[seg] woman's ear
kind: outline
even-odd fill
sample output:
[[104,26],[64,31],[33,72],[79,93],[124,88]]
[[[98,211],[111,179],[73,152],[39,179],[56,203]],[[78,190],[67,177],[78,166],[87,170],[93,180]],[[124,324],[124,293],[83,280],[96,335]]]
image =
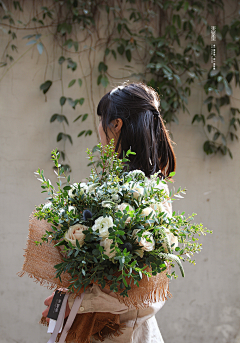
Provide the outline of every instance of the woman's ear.
[[122,119],[120,118],[118,118],[112,121],[112,123],[113,129],[116,134],[119,134],[121,130],[123,123]]

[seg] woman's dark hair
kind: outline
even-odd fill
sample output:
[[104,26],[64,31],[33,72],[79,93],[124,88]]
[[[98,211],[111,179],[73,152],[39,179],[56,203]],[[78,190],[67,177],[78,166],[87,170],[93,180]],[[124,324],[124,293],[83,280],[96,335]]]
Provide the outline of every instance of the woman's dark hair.
[[115,119],[120,118],[123,123],[118,141],[116,145],[116,151],[120,151],[119,158],[123,158],[123,152],[127,152],[131,148],[137,155],[130,155],[129,170],[137,169],[141,170],[148,176],[160,171],[165,178],[176,168],[176,159],[168,132],[165,127],[164,123],[159,110],[159,97],[155,90],[142,83],[133,83],[123,86],[117,87],[110,92],[103,96],[98,105],[97,114],[101,117],[103,130],[109,140],[107,130],[111,128],[111,122]]

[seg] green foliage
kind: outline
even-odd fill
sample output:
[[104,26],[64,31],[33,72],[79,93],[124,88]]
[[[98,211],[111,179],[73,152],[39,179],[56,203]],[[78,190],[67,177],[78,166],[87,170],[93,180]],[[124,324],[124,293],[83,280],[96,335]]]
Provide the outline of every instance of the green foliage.
[[[118,61],[126,61],[125,69],[131,73],[135,65],[141,63],[146,68],[140,75],[133,72],[132,76],[136,76],[158,91],[161,99],[161,114],[167,123],[174,122],[178,124],[181,112],[188,112],[188,102],[192,95],[192,87],[197,84],[204,94],[202,105],[191,117],[192,125],[200,125],[206,140],[203,144],[203,149],[206,154],[220,153],[232,157],[229,142],[238,141],[237,131],[240,123],[239,108],[233,104],[233,86],[240,87],[239,78],[240,33],[239,4],[236,4],[236,9],[231,16],[225,17],[225,6],[222,0],[212,1],[169,1],[157,0],[153,1],[125,0],[121,2],[101,0],[88,2],[67,0],[63,2],[59,0],[50,1],[49,5],[44,7],[40,5],[34,16],[24,23],[18,19],[20,12],[24,12],[26,4],[21,1],[8,1],[1,2],[3,10],[1,17],[3,28],[9,36],[9,42],[4,52],[0,67],[4,68],[13,65],[18,49],[16,42],[17,32],[32,27],[35,33],[23,36],[29,49],[37,48],[39,55],[44,54],[45,50],[43,28],[52,28],[53,39],[61,48],[61,56],[57,56],[61,74],[62,92],[60,98],[61,114],[50,122],[60,121],[64,127],[68,112],[63,113],[63,107],[67,102],[74,110],[78,104],[83,106],[84,98],[76,99],[64,96],[64,88],[76,87],[77,82],[80,88],[86,80],[75,76],[67,83],[62,79],[63,67],[79,74],[80,61],[76,61],[77,54],[82,54],[86,50],[89,55],[97,53],[101,57],[98,65],[90,66],[91,81],[105,88],[114,80],[109,67],[111,60],[115,62],[114,70],[118,68]],[[45,97],[52,85],[53,80],[44,80],[40,87]],[[216,22],[216,41],[211,40],[211,26]],[[99,32],[99,23],[107,24],[103,37]],[[213,44],[216,48],[216,67],[213,63]],[[80,31],[84,38],[78,39],[75,32]],[[78,137],[91,130],[82,130]],[[89,37],[91,41],[90,45],[84,43]],[[56,113],[60,112],[57,108]]]

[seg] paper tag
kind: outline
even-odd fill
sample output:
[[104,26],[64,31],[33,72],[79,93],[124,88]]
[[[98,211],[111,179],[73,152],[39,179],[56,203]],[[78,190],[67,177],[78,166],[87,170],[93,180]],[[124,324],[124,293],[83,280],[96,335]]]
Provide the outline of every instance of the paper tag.
[[[47,333],[53,333],[55,326],[57,322],[56,320],[50,319],[48,328]],[[63,326],[63,322],[62,322],[59,332],[60,333],[61,333]]]
[[57,290],[54,295],[47,317],[48,318],[52,319],[56,321],[58,317],[62,304],[63,300],[65,296],[65,293],[61,292],[62,291]]

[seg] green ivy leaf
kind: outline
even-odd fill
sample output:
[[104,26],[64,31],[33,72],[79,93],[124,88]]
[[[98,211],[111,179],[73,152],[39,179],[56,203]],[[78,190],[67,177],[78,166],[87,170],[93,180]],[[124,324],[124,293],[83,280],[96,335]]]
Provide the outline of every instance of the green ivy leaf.
[[126,50],[126,55],[128,62],[131,62],[131,50],[127,49],[129,50]]
[[111,50],[112,54],[116,61],[117,57],[115,50]]
[[79,45],[77,41],[73,42],[73,43],[75,51],[76,53],[78,51],[79,47]]
[[125,50],[125,49],[124,45],[121,44],[117,49],[117,50],[120,55],[124,55],[123,54]]
[[75,119],[73,122],[75,122],[81,118],[82,114],[80,115],[76,118]]
[[67,125],[69,125],[68,120],[65,115],[58,114],[54,114],[54,116],[53,114],[50,120],[50,122],[54,122],[56,120],[60,122],[61,122],[65,121]]
[[100,85],[102,77],[101,73],[98,77],[97,81],[97,85]]
[[85,132],[85,130],[84,130],[80,132],[77,137],[78,137],[82,136]]
[[101,79],[101,83],[105,89],[108,85],[109,83],[109,81],[106,75],[103,75]]
[[87,130],[85,134],[85,136],[89,135],[89,137],[92,133],[92,130]]
[[41,42],[37,44],[37,48],[40,55],[42,54],[43,50],[43,45]]
[[80,105],[84,105],[83,104],[85,100],[85,98],[80,98],[78,101]]
[[100,62],[98,68],[98,69],[100,73],[103,72],[105,73],[107,71],[108,67],[104,62]]
[[79,86],[81,87],[82,85],[82,79],[79,78],[78,81]]
[[69,140],[71,144],[73,144],[72,139],[73,138],[69,135],[62,132],[60,132],[57,137],[57,142],[61,141],[62,140],[67,140],[67,139]]
[[44,95],[45,94],[46,94],[52,85],[52,81],[50,80],[45,81],[43,84],[40,85],[40,90],[42,90]]
[[66,101],[66,97],[62,96],[60,99],[60,105],[63,106],[64,105]]
[[83,115],[82,122],[86,120],[88,116],[88,114],[87,113]]
[[76,79],[74,79],[70,81],[68,85],[68,88],[72,87],[75,83],[76,81]]
[[58,62],[60,65],[63,64],[64,60],[65,62],[65,57],[63,56],[61,56],[58,61]]

